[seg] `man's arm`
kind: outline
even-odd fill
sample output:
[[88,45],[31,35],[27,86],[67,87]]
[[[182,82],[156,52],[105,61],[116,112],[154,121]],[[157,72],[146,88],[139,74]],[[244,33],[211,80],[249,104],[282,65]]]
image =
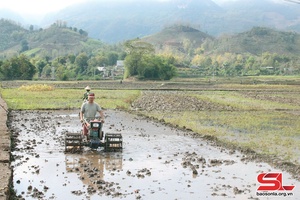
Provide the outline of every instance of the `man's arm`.
[[83,111],[84,109],[83,108],[84,104],[83,104],[80,110],[80,120],[82,124],[84,121],[83,115]]
[[102,110],[99,111],[100,116],[100,120],[103,124],[104,120],[104,114]]
[[83,122],[83,113],[84,112],[80,111],[80,120],[82,124]]

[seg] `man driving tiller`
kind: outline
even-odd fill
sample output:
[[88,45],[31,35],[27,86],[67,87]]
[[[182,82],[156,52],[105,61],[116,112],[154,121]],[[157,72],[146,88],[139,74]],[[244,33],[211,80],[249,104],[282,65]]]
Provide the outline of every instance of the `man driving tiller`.
[[96,119],[96,114],[99,113],[100,115],[100,120],[103,124],[104,122],[104,115],[102,110],[100,106],[95,102],[94,103],[95,95],[94,93],[90,93],[88,96],[88,101],[82,104],[80,112],[80,120],[83,125],[83,134],[88,140],[88,130],[90,126],[90,121],[92,121]]

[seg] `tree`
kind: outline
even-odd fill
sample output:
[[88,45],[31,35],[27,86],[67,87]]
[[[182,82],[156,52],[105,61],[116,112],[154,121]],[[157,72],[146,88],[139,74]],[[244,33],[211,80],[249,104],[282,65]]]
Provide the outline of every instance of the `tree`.
[[36,65],[38,72],[38,76],[40,77],[42,73],[43,69],[47,64],[48,63],[44,60],[38,60],[36,64]]
[[159,77],[159,69],[160,61],[158,57],[154,55],[143,55],[142,59],[141,57],[141,62],[137,69],[138,74],[139,78],[154,79],[158,79]]
[[106,57],[105,56],[101,54],[97,54],[96,56],[90,58],[88,62],[88,65],[93,67],[102,66],[106,64],[108,62]]
[[50,65],[46,65],[43,69],[43,70],[41,74],[42,76],[50,78],[51,76],[52,71],[52,67]]
[[126,41],[124,44],[125,50],[128,55],[126,56],[125,61],[125,78],[127,78],[129,76],[133,76],[138,75],[138,68],[142,63],[142,59],[143,55],[149,55],[154,53],[154,46],[146,42],[144,42],[138,39],[136,39],[134,40]]
[[75,60],[75,64],[77,65],[78,69],[78,73],[82,73],[87,69],[88,63],[89,58],[88,57],[86,53],[82,53],[78,55]]
[[176,74],[176,67],[173,65],[174,59],[170,57],[170,58],[154,55],[143,55],[141,64],[139,66],[137,70],[138,72],[138,77],[144,79],[152,79],[169,80],[175,76]]
[[115,52],[109,52],[107,55],[107,61],[108,63],[107,64],[111,66],[115,65],[118,59],[119,55]]
[[174,63],[173,64],[174,59],[172,58],[161,58],[161,64],[159,66],[159,78],[162,80],[169,80],[175,76],[177,75],[177,68],[173,65]]
[[27,40],[23,40],[21,43],[21,50],[20,51],[21,53],[25,51],[29,50],[29,48]]
[[146,54],[150,54],[154,53],[155,50],[152,44],[145,42],[144,42],[139,39],[133,39],[135,40],[130,40],[125,42],[124,45],[126,53],[131,54],[137,54],[141,55]]
[[56,74],[59,80],[66,81],[69,79],[67,70],[66,70],[65,66],[64,66],[61,64],[60,63],[56,69]]
[[79,31],[80,35],[87,36],[88,36],[88,33],[85,31],[81,29]]
[[201,66],[202,64],[203,63],[204,63],[206,56],[204,55],[195,55],[191,62],[193,65],[197,66]]
[[127,77],[138,75],[138,70],[137,70],[139,65],[141,64],[141,57],[136,54],[129,54],[131,55],[127,55],[124,62],[125,66],[125,72],[124,76],[126,76],[123,78],[129,78]]
[[1,73],[3,74],[3,78],[9,80],[17,80],[15,79],[24,80],[31,80],[35,73],[36,73],[36,69],[35,67],[29,60],[26,56],[22,54],[18,57],[14,57],[9,60],[7,60],[2,64],[1,69]]
[[71,64],[74,64],[75,62],[76,56],[72,54],[68,55],[68,58]]

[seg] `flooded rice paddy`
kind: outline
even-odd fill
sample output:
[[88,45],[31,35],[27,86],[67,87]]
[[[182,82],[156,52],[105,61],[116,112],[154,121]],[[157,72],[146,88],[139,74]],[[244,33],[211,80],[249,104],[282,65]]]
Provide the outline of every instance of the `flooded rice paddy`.
[[85,146],[83,153],[64,153],[64,132],[80,132],[81,128],[77,110],[66,111],[61,109],[56,111],[11,111],[9,118],[9,127],[13,134],[15,145],[12,164],[13,170],[13,183],[18,199],[139,199],[260,199],[273,199],[273,196],[263,197],[257,196],[257,189],[260,185],[257,180],[258,174],[265,172],[283,172],[283,185],[295,185],[292,196],[288,196],[284,199],[300,199],[299,182],[286,172],[272,167],[265,163],[249,162],[244,155],[238,152],[218,147],[211,142],[203,139],[193,132],[178,129],[141,117],[121,111],[109,110],[105,111],[106,119],[103,129],[104,133],[122,133],[123,139],[123,152],[104,152],[103,149],[92,150]]

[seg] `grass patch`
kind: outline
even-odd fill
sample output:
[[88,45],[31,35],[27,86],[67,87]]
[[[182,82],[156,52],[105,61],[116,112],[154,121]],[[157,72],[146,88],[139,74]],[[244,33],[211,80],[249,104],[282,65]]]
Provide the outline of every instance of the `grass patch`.
[[[204,91],[200,93],[191,92],[190,95],[198,98],[207,102],[225,106],[230,107],[237,110],[265,110],[286,109],[300,109],[300,104],[298,105],[292,105],[288,102],[284,103],[285,102],[268,101],[270,100],[258,99],[250,98],[246,96],[242,93],[233,91]],[[297,98],[300,98],[299,94]]]
[[[1,93],[8,106],[9,109],[26,110],[56,109],[79,109],[82,103],[83,94],[82,90],[76,89],[57,89],[45,91],[28,90],[24,89],[15,88],[13,89],[1,89]],[[111,109],[121,108],[124,109],[128,109],[132,101],[137,98],[140,94],[140,92],[136,90],[124,91],[126,90],[93,90],[96,96],[95,102],[104,108]]]
[[294,163],[300,164],[300,104],[296,102],[300,97],[298,93],[269,93],[271,94],[262,93],[264,99],[254,99],[253,96],[248,96],[243,93],[234,91],[202,91],[200,92],[187,92],[186,95],[192,96],[200,99],[208,103],[202,105],[221,105],[221,108],[231,107],[233,110],[214,110],[192,111],[178,111],[176,112],[164,110],[163,112],[159,111],[149,111],[145,112],[141,111],[143,115],[162,120],[173,125],[177,125],[181,127],[185,127],[203,135],[214,136],[227,143],[244,148],[248,148],[263,154],[275,156]]
[[176,113],[172,112],[164,112],[164,114],[158,111],[151,111],[143,114],[160,120],[162,119],[166,122],[175,125],[188,128],[203,135],[207,135],[216,137],[223,141],[242,147],[252,149],[262,154],[275,155],[286,160],[299,164],[300,153],[299,149],[300,145],[300,118],[294,115],[282,112],[272,111],[246,112],[248,111],[224,111],[220,112],[218,111],[180,112]]

